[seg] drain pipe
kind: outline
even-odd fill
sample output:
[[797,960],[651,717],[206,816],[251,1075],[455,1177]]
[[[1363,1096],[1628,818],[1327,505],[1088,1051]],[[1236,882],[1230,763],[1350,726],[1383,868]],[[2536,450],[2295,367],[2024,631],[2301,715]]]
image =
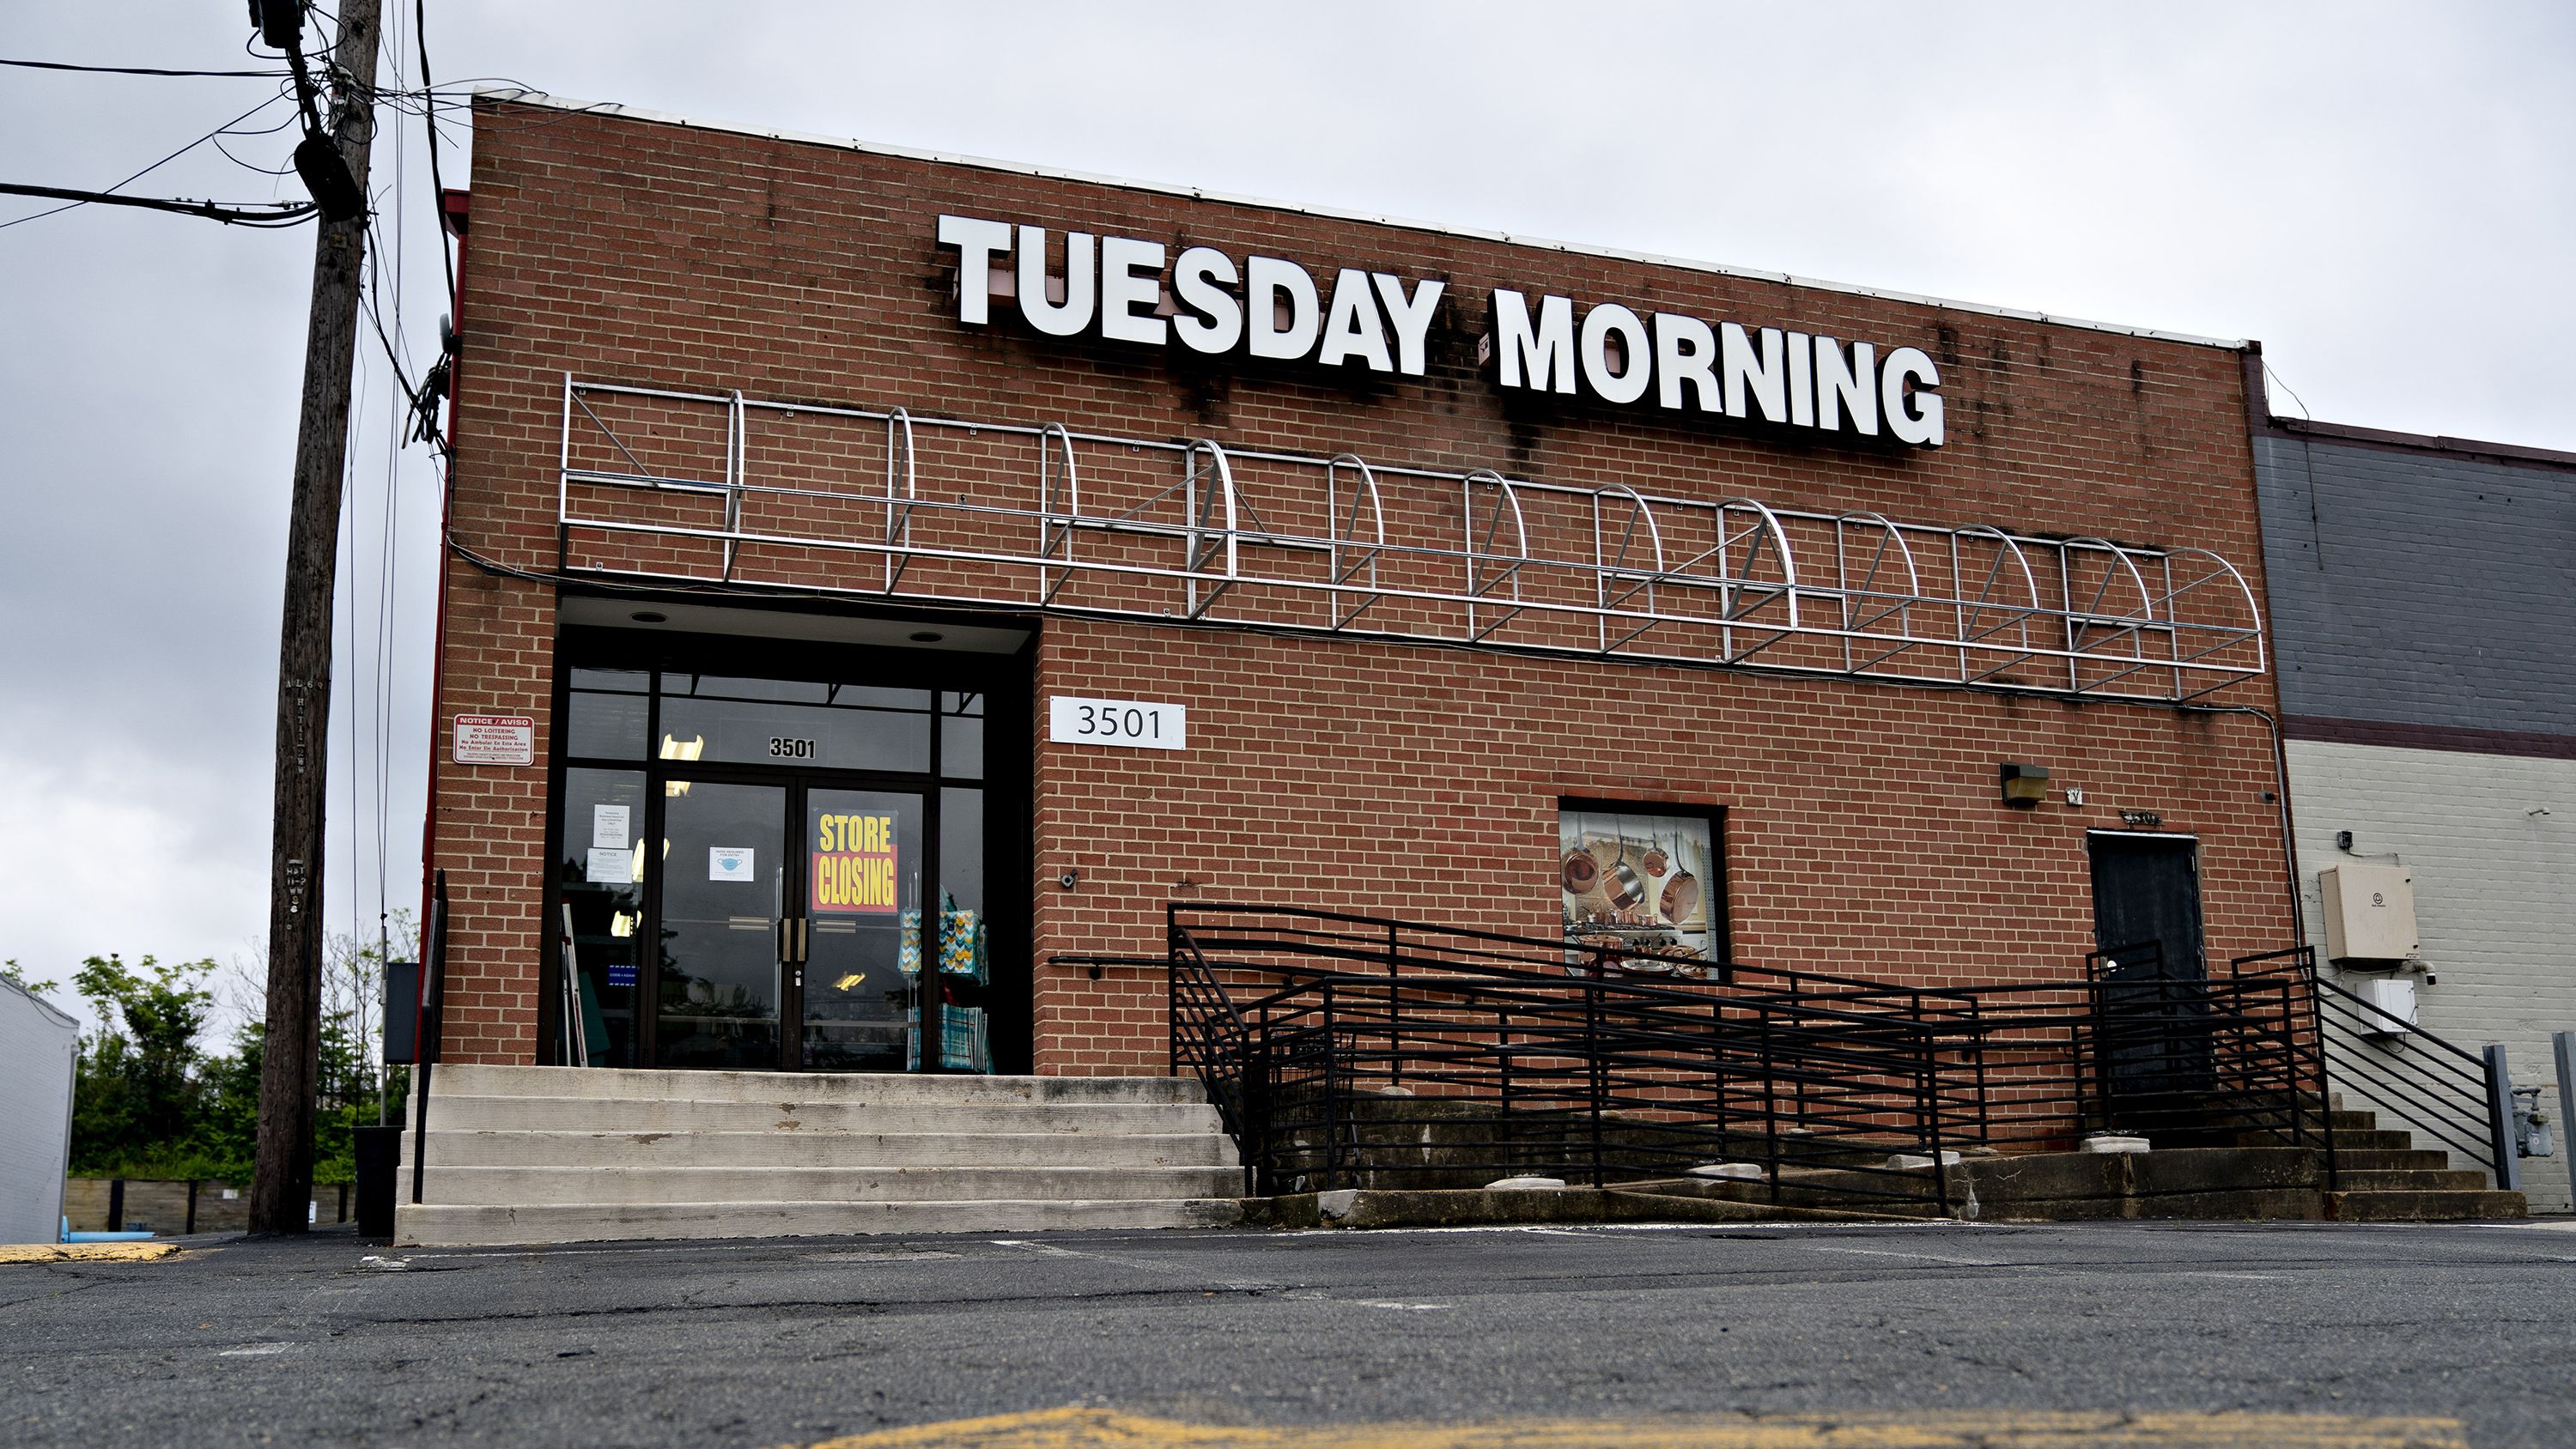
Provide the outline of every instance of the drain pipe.
[[2277,810],[2284,860],[2284,875],[2295,945],[2309,945],[2304,918],[2304,905],[2293,826],[2284,737],[2278,717],[2259,707],[2238,705],[2220,706],[2187,705],[2178,707],[2187,713],[2248,715],[2263,722],[2269,732],[2275,768]]

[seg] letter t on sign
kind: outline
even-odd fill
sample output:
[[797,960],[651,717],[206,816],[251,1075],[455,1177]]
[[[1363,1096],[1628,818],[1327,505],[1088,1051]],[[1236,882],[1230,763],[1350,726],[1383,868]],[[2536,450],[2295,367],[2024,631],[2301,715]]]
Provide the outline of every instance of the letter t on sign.
[[953,246],[959,249],[958,316],[961,324],[984,325],[989,322],[990,273],[993,255],[1011,252],[1013,230],[1007,223],[943,214],[938,220],[938,242],[942,247]]

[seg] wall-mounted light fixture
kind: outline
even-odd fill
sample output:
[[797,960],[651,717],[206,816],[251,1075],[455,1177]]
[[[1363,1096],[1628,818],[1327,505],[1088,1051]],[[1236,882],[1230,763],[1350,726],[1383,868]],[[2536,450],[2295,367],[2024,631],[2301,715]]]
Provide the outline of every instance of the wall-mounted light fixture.
[[2006,762],[1998,766],[2001,803],[2016,808],[2033,808],[2046,797],[2050,771],[2043,766]]

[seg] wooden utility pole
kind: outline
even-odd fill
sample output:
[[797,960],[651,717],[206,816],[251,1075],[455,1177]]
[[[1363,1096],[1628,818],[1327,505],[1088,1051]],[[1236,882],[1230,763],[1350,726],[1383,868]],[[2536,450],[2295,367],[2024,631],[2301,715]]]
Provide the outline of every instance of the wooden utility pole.
[[[266,1022],[249,1229],[257,1233],[303,1232],[312,1184],[320,1021],[326,769],[337,551],[366,228],[364,209],[357,216],[319,221],[287,550],[278,688]],[[363,196],[374,129],[374,95],[380,36],[379,0],[341,0],[330,136]]]

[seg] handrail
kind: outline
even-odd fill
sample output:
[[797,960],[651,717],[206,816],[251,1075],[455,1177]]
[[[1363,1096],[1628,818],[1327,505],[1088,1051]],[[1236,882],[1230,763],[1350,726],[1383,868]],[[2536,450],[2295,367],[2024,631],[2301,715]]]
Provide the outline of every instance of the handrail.
[[1728,963],[1695,978],[1626,974],[1642,953],[1352,913],[1281,906],[1174,903],[1167,907],[1173,1072],[1196,1071],[1236,1135],[1258,1191],[1368,1182],[1385,1173],[1456,1180],[1541,1170],[1596,1182],[1669,1174],[1705,1159],[1753,1163],[1772,1202],[1883,1199],[1946,1211],[1952,1186],[1940,1152],[1977,1145],[2063,1150],[2094,1126],[2230,1142],[2249,1130],[2334,1154],[2322,1038],[2304,957],[2285,969],[2243,957],[2225,978],[2072,979],[1933,988]]
[[[2499,1188],[2512,1189],[2520,1180],[2511,1131],[2509,1091],[2500,1095],[2496,1086],[2503,1071],[2501,1047],[2479,1054],[2393,1014],[2333,981],[2315,981],[2322,1023],[2356,1039],[2355,1049],[2341,1058],[2343,1081],[2377,1109],[2486,1168]],[[2372,1036],[2405,1042],[2405,1053],[2370,1046]],[[2427,1054],[2411,1050],[2418,1045],[2431,1049]]]
[[431,1077],[441,1051],[449,910],[445,870],[434,871],[429,917],[424,926],[424,989],[416,1047],[418,1094],[412,1125],[414,1144],[411,1202],[422,1203]]

